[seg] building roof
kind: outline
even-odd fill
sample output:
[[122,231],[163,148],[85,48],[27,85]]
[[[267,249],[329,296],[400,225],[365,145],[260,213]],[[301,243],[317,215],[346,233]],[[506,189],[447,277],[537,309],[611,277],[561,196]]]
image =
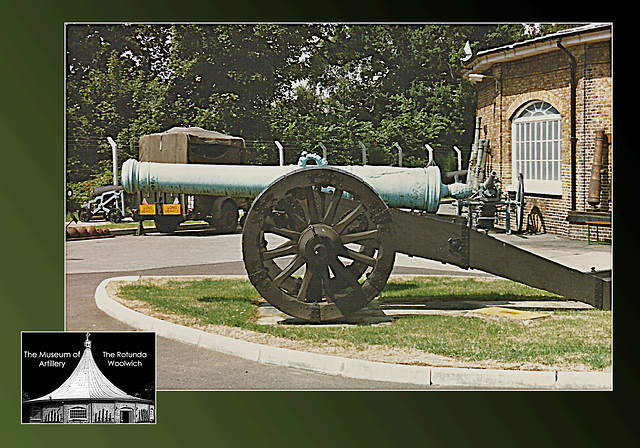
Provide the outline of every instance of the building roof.
[[557,50],[559,41],[565,47],[581,44],[601,42],[611,39],[612,26],[609,22],[604,24],[592,24],[571,28],[528,40],[481,51],[476,54],[471,54],[462,60],[464,68],[463,76],[467,77],[470,73],[481,73],[489,69],[493,64],[515,60]]
[[84,343],[84,352],[78,365],[66,381],[56,389],[50,393],[38,398],[28,401],[32,402],[69,401],[77,400],[80,401],[92,400],[125,401],[146,401],[128,394],[113,384],[100,370],[96,364],[91,351],[91,341],[89,341],[89,333],[87,333],[87,338]]

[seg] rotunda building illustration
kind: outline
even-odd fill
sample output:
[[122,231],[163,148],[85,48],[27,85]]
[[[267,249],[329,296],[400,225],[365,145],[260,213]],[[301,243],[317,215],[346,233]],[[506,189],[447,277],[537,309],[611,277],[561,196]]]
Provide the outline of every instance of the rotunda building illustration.
[[22,405],[27,406],[29,423],[155,423],[155,406],[154,401],[130,395],[111,382],[102,372],[95,361],[91,349],[91,342],[87,333],[82,356],[78,364],[69,377],[58,387],[49,393],[34,399],[25,401]]

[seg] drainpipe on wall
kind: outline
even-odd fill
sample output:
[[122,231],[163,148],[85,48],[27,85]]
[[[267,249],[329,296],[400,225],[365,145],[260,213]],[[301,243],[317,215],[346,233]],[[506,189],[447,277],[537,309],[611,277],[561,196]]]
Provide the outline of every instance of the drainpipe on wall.
[[576,117],[577,78],[576,77],[577,65],[575,57],[561,44],[561,39],[557,39],[557,47],[564,52],[569,57],[570,63],[571,78],[570,83],[570,95],[571,109],[570,113],[571,127],[570,131],[571,151],[571,211],[575,211],[577,207],[576,206],[576,184],[577,186],[576,177],[577,154]]

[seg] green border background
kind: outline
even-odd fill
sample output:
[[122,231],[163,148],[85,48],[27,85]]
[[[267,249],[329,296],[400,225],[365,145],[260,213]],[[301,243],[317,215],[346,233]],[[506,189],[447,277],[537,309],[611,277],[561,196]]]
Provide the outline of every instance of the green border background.
[[[483,22],[500,20],[495,14],[497,6],[466,1],[445,4],[416,3],[407,5],[370,2],[364,5],[335,0],[317,2],[232,0],[225,3],[159,0],[152,1],[20,0],[4,4],[0,43],[2,57],[0,123],[3,161],[0,175],[2,252],[5,258],[0,274],[0,297],[4,306],[2,327],[3,355],[1,414],[4,446],[61,446],[81,441],[95,447],[109,447],[116,443],[144,443],[150,446],[180,446],[197,442],[220,446],[371,446],[417,444],[421,446],[467,446],[488,443],[493,446],[602,446],[611,442],[620,445],[638,442],[630,411],[621,406],[614,393],[520,392],[179,392],[159,392],[157,397],[158,425],[140,427],[20,425],[20,332],[63,330],[64,313],[64,242],[61,224],[64,213],[64,24],[70,22],[112,22],[135,21],[159,22],[298,21],[342,21]],[[619,364],[620,357],[636,362],[629,349],[617,345],[616,366],[616,387],[626,398],[637,394],[633,371]],[[521,4],[517,12],[526,17],[539,16],[535,10]],[[617,236],[628,236],[624,227]]]

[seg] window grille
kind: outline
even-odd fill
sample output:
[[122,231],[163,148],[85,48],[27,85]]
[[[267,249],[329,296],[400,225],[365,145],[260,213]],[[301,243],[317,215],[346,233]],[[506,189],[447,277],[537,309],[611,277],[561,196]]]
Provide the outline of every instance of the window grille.
[[70,410],[70,419],[86,419],[87,417],[87,410],[84,408],[73,408],[71,409]]
[[526,192],[550,194],[561,194],[561,116],[555,108],[547,103],[539,101],[531,104],[524,108],[512,122],[513,142],[513,179],[517,179],[518,172],[523,174]]

